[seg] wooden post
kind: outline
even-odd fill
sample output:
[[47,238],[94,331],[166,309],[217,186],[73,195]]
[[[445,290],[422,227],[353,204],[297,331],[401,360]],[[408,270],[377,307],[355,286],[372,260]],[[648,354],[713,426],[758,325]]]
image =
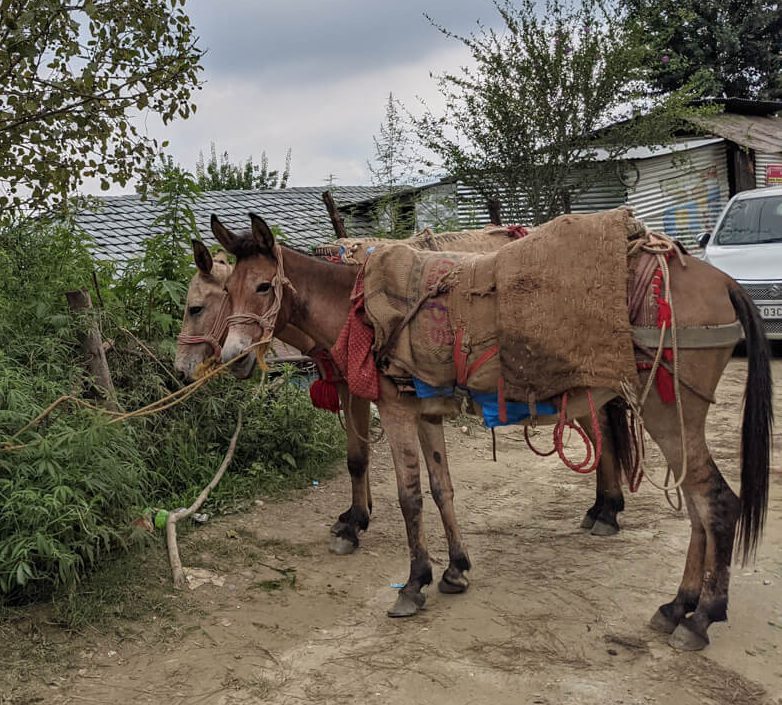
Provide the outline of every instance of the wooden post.
[[334,200],[330,191],[328,190],[322,193],[322,198],[327,209],[337,238],[339,239],[348,237],[343,221],[338,211]]
[[[79,334],[79,339],[85,358],[87,370],[92,377],[102,404],[111,411],[119,411],[116,395],[107,362],[105,351],[97,321],[91,320]],[[84,289],[65,293],[71,313],[82,315],[93,310],[91,298],[88,292]]]
[[491,224],[499,226],[502,225],[501,214],[501,205],[499,200],[495,199],[489,199],[487,203],[490,219]]

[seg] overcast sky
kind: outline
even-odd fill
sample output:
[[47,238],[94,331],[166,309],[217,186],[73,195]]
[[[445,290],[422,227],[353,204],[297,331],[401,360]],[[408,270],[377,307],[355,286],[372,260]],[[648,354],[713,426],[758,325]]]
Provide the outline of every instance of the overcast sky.
[[170,140],[169,152],[186,168],[193,169],[201,149],[206,155],[213,140],[219,152],[227,150],[235,162],[267,150],[272,168],[282,165],[287,147],[292,149],[291,185],[322,185],[332,173],[338,186],[371,182],[366,162],[373,154],[372,136],[378,132],[390,91],[408,107],[416,108],[418,95],[434,106],[439,105],[435,82],[429,75],[460,67],[468,58],[463,45],[440,34],[424,17],[425,12],[452,31],[469,34],[478,20],[495,25],[497,14],[489,0],[189,0],[188,9],[206,53],[204,60],[204,88],[196,93],[197,113],[186,121],[177,121],[164,128],[151,117],[146,122],[150,135]]

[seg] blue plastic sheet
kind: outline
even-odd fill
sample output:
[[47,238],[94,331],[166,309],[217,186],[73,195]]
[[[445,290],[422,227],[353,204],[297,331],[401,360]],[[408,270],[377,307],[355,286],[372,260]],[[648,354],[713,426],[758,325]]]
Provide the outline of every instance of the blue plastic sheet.
[[[504,424],[499,418],[499,404],[496,392],[471,392],[472,398],[481,406],[484,422],[488,428],[492,429],[499,426],[519,423],[530,416],[529,404],[521,402],[505,402],[507,420]],[[557,409],[553,404],[545,402],[537,404],[537,411],[539,415],[551,415],[557,413]]]
[[[492,429],[499,426],[519,423],[530,416],[529,404],[521,402],[505,402],[507,421],[503,424],[499,418],[499,406],[497,392],[479,392],[467,390],[472,399],[481,406],[484,422],[488,428]],[[417,398],[423,399],[454,396],[455,386],[435,387],[416,378],[412,378]],[[557,413],[557,409],[553,404],[545,402],[537,404],[538,415],[552,415]]]

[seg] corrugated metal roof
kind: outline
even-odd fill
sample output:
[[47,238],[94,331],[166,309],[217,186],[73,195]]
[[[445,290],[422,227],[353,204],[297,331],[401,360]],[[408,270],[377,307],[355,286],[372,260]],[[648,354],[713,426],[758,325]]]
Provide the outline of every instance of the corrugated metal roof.
[[712,116],[691,118],[690,122],[709,132],[720,136],[741,146],[764,152],[782,152],[782,118],[772,116],[744,115],[729,113],[722,113]]
[[[698,148],[704,146],[717,143],[722,141],[722,137],[712,137],[710,138],[687,138],[677,140],[668,145],[660,146],[640,146],[629,149],[626,153],[622,154],[621,159],[626,161],[650,158]],[[606,161],[611,158],[608,151],[604,149],[596,149],[596,161]]]
[[[284,235],[285,244],[307,252],[311,246],[334,237],[328,214],[320,197],[325,187],[293,187],[278,190],[242,190],[205,192],[198,197],[194,210],[197,227],[202,238],[209,244],[214,243],[210,227],[211,214],[216,213],[227,227],[238,230],[249,228],[248,212],[257,212],[272,226],[277,225]],[[144,240],[154,234],[157,228],[153,223],[163,210],[154,200],[143,200],[137,195],[101,197],[96,211],[82,211],[77,217],[77,222],[95,242],[98,256],[107,259],[123,261],[142,254]],[[386,192],[380,187],[360,186],[335,186],[330,189],[339,206],[378,197]]]

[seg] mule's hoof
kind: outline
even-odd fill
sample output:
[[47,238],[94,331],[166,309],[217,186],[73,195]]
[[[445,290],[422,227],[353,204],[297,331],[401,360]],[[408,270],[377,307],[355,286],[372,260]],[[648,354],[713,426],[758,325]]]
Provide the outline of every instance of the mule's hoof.
[[462,575],[455,579],[446,577],[444,574],[438,585],[438,589],[440,593],[447,594],[458,594],[463,593],[469,588],[469,581],[466,576]]
[[649,624],[652,629],[661,633],[672,634],[677,627],[677,624],[663,613],[659,608],[651,619]]
[[418,611],[424,607],[426,597],[421,593],[417,593],[411,594],[400,591],[394,605],[387,613],[389,617],[398,618],[414,616]]
[[700,634],[687,627],[686,622],[681,622],[675,629],[668,640],[668,644],[675,649],[682,651],[696,651],[704,649],[709,643],[708,635]]
[[590,530],[595,525],[596,519],[587,512],[584,518],[581,523],[580,528]]
[[616,535],[619,531],[618,527],[598,519],[594,523],[591,529],[591,535],[596,536],[603,536],[603,537]]
[[343,537],[332,535],[329,544],[329,551],[337,555],[349,555],[353,553],[357,547],[352,541]]

